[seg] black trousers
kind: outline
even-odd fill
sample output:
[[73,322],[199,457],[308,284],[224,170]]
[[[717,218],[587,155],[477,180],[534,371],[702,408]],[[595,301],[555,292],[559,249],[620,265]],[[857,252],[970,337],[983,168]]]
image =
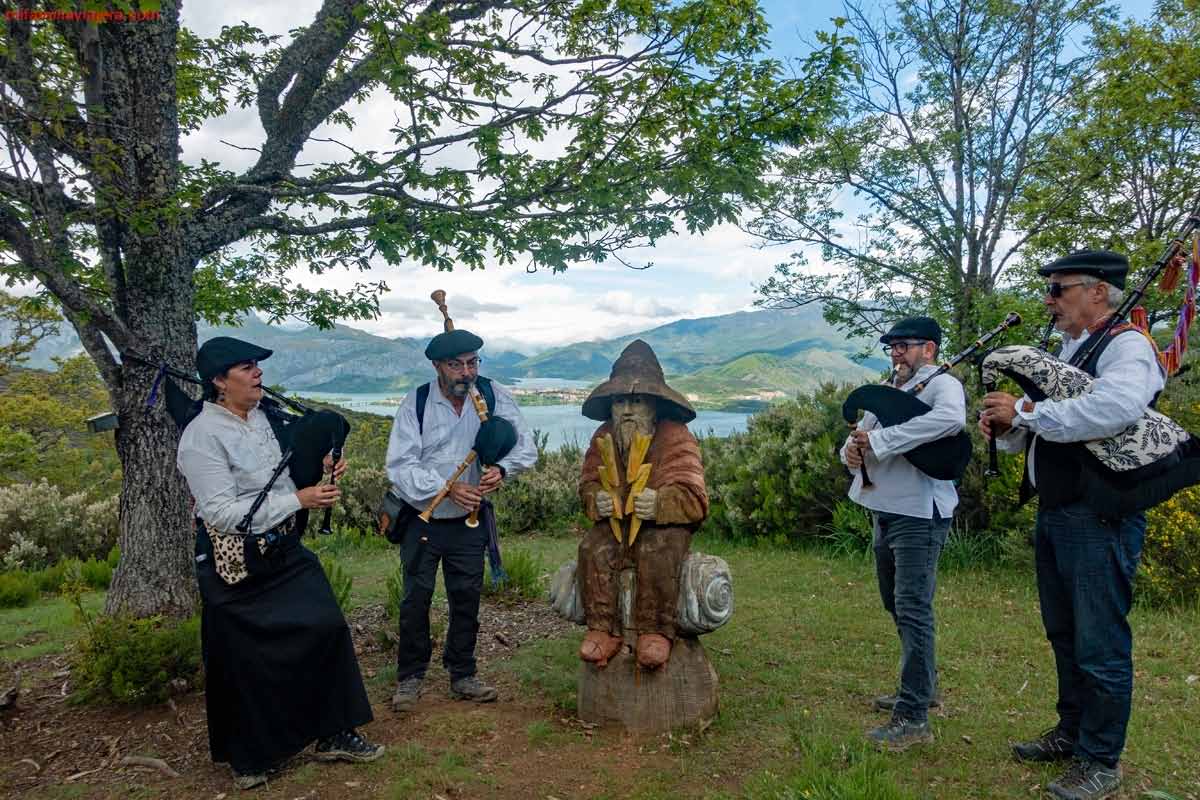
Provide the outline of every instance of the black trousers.
[[432,655],[429,620],[429,611],[435,587],[437,568],[441,562],[449,607],[449,625],[442,661],[452,680],[476,674],[475,650],[478,628],[478,613],[483,582],[486,535],[483,525],[473,529],[465,526],[465,518],[427,523],[414,516],[408,526],[401,546],[404,580],[404,592],[400,610],[397,680],[424,675]]

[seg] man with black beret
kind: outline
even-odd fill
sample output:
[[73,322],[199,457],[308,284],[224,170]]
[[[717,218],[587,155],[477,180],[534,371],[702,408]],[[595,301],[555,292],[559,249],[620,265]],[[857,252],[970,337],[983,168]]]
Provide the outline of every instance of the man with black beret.
[[476,702],[495,701],[497,690],[477,679],[475,653],[488,526],[467,527],[468,513],[479,508],[484,496],[499,489],[504,480],[529,468],[538,460],[535,444],[512,394],[505,387],[479,375],[481,338],[466,330],[456,328],[433,337],[425,351],[436,373],[436,379],[409,393],[398,408],[390,436],[385,465],[394,493],[415,509],[424,510],[471,451],[482,423],[472,403],[466,401],[473,386],[485,396],[494,395],[493,416],[510,421],[517,431],[517,442],[506,455],[483,471],[477,460],[451,485],[448,497],[435,509],[429,524],[414,516],[409,520],[400,549],[405,578],[399,625],[397,687],[391,703],[396,711],[410,711],[418,700],[432,652],[428,616],[440,559],[442,566],[450,617],[443,657],[444,665],[451,677],[451,696]]
[[[884,607],[894,619],[901,644],[901,664],[897,693],[876,698],[872,703],[877,710],[892,712],[890,721],[866,734],[875,745],[894,751],[933,741],[927,709],[938,703],[933,604],[937,561],[944,546],[958,497],[953,481],[934,479],[913,466],[903,455],[917,446],[959,433],[965,425],[966,403],[962,384],[948,372],[931,379],[943,334],[935,319],[922,316],[899,320],[880,340],[894,368],[890,384],[901,390],[929,381],[917,397],[932,408],[929,412],[897,425],[882,428],[874,415],[868,412],[840,450],[841,459],[855,473],[848,497],[872,511],[877,580]],[[863,486],[863,465],[873,485]]]
[[1018,761],[1072,761],[1066,773],[1046,787],[1055,796],[1069,800],[1095,800],[1117,792],[1121,778],[1119,760],[1125,741],[1132,696],[1132,637],[1127,617],[1132,601],[1132,583],[1141,552],[1146,523],[1142,512],[1116,518],[1100,517],[1079,487],[1085,456],[1079,443],[1115,435],[1139,419],[1165,385],[1153,343],[1135,327],[1122,323],[1104,334],[1106,320],[1121,304],[1129,263],[1123,255],[1103,249],[1074,252],[1039,269],[1047,279],[1045,304],[1064,340],[1059,358],[1095,376],[1091,391],[1070,399],[1034,401],[995,391],[985,396],[980,428],[986,438],[996,434],[999,449],[1027,453],[1022,499],[1036,492],[1040,500],[1035,533],[1036,569],[1042,620],[1055,656],[1058,679],[1058,723],[1037,738],[1012,745]]

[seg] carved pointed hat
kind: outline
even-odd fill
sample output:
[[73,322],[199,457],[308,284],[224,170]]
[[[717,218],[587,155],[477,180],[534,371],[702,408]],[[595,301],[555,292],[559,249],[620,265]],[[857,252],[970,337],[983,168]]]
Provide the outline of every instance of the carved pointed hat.
[[628,394],[646,394],[658,398],[658,419],[672,419],[686,423],[696,418],[696,412],[684,396],[667,385],[661,365],[650,346],[644,340],[638,339],[629,344],[614,363],[609,379],[595,388],[583,404],[582,412],[584,416],[599,421],[607,421],[611,415],[611,403],[614,396]]

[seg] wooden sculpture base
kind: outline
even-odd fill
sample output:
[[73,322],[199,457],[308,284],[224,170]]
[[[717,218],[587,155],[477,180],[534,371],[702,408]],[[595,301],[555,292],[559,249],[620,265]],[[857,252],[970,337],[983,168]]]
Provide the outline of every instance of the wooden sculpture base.
[[650,671],[640,668],[629,642],[602,670],[587,662],[581,662],[578,677],[578,715],[581,720],[599,724],[620,724],[633,733],[658,733],[678,728],[703,727],[715,717],[718,708],[717,675],[698,638],[680,638],[674,641],[669,661],[660,668]]

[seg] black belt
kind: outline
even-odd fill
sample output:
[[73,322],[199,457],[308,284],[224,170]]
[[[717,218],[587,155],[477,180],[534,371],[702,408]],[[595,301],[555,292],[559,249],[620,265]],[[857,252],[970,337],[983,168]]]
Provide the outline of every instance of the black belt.
[[427,524],[459,524],[465,522],[469,515],[461,515],[463,516],[444,518],[431,518]]

